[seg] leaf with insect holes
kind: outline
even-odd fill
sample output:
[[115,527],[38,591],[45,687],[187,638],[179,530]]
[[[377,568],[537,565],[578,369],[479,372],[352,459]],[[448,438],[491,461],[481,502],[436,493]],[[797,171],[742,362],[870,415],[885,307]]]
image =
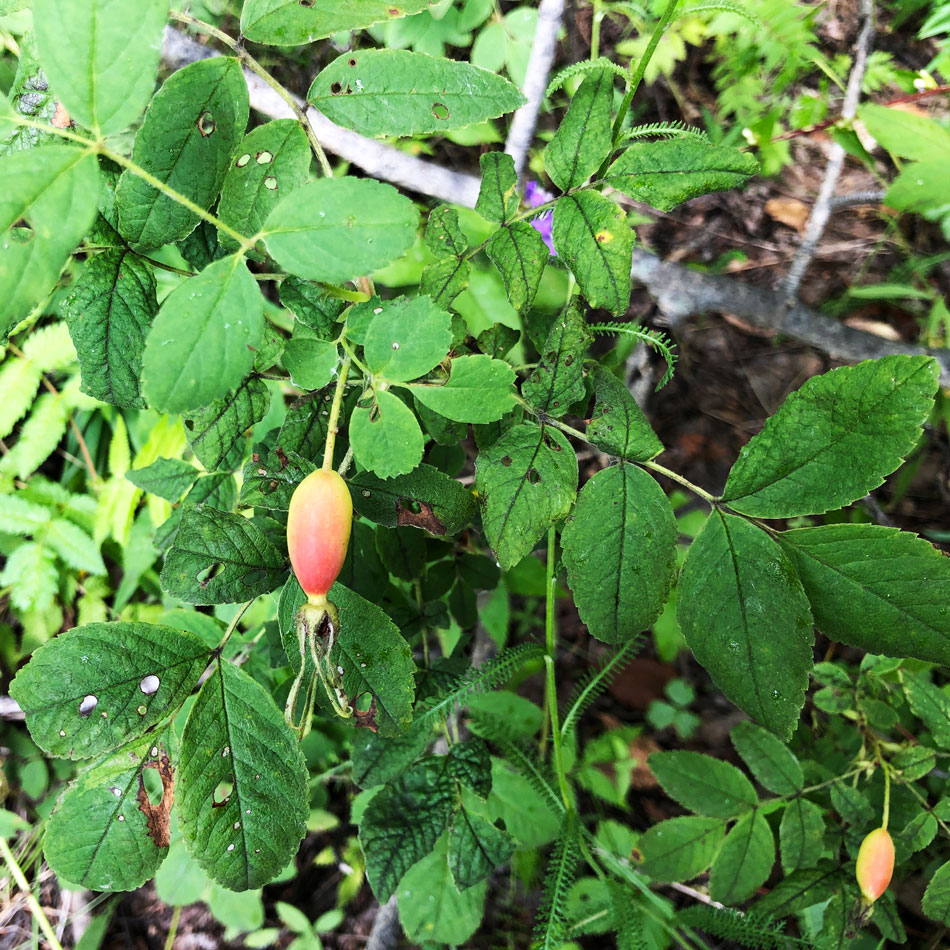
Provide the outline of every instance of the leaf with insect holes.
[[407,387],[416,400],[435,412],[452,420],[462,422],[486,423],[498,420],[513,408],[514,400],[514,372],[508,363],[482,355],[458,356],[451,361],[449,378],[440,384],[414,384]]
[[554,417],[561,417],[566,414],[571,405],[583,398],[586,392],[584,382],[584,356],[592,338],[579,305],[571,304],[553,321],[541,350],[541,357],[535,369],[523,384],[522,394],[533,406]]
[[354,456],[361,466],[384,478],[405,474],[411,471],[421,462],[424,448],[424,438],[415,415],[399,397],[388,391],[375,390],[373,404],[368,407],[357,407],[351,415],[349,423],[349,434]]

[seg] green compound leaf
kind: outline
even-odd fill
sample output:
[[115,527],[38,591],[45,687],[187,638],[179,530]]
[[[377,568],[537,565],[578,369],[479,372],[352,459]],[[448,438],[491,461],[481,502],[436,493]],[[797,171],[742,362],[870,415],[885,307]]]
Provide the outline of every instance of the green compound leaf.
[[[134,163],[205,210],[209,208],[219,193],[236,147],[243,136],[249,113],[248,91],[238,59],[216,57],[189,64],[166,80],[149,105],[143,123],[136,136],[132,155]],[[116,196],[120,232],[135,249],[152,248],[184,239],[199,223],[199,216],[127,169],[119,180]]]
[[104,754],[143,734],[173,713],[188,695],[210,659],[208,647],[194,635],[160,625],[125,621],[113,623],[93,623],[72,629],[41,646],[11,684],[10,691],[23,710],[33,739],[48,755],[80,759]]
[[421,296],[410,299],[403,297],[391,302],[382,302],[364,338],[364,356],[366,364],[373,373],[391,381],[408,381],[423,376],[439,364],[449,351],[452,342],[451,315],[435,306],[429,298]]
[[521,313],[527,310],[534,301],[545,266],[550,256],[540,232],[525,222],[516,222],[496,231],[490,239],[485,249],[488,257],[502,276],[510,304]]
[[638,846],[643,855],[643,872],[656,881],[681,882],[689,880],[704,872],[712,863],[723,840],[725,832],[725,822],[721,819],[692,816],[683,816],[662,821],[650,827],[640,840]]
[[143,360],[143,385],[146,398],[152,407],[170,413],[197,409],[225,396],[239,384],[252,368],[255,351],[260,345],[263,334],[263,296],[239,254],[216,261],[178,286],[164,301],[147,336]]
[[419,424],[414,414],[402,400],[391,392],[376,389],[371,407],[357,407],[351,415],[349,423],[349,437],[354,456],[361,466],[372,471],[382,479],[411,472],[421,462],[425,443]]
[[425,266],[421,275],[419,289],[420,293],[431,298],[435,304],[441,308],[446,308],[468,287],[471,270],[470,261],[452,257],[440,260]]
[[153,319],[159,308],[156,295],[157,285],[152,267],[136,255],[124,249],[115,248],[92,257],[85,264],[76,283],[61,306],[80,362],[82,391],[101,401],[125,408],[145,408],[145,401],[141,394],[142,357],[147,335]]
[[223,467],[235,446],[244,439],[246,431],[266,416],[270,403],[270,392],[262,380],[248,377],[232,392],[193,413],[184,415],[184,426],[187,439],[194,454],[209,472]]
[[426,758],[411,767],[375,795],[364,812],[359,829],[359,838],[366,860],[367,877],[378,900],[387,901],[407,871],[431,851],[448,824],[455,794],[455,784],[445,767],[446,756]]
[[490,447],[480,453],[476,465],[476,481],[486,537],[502,569],[507,571],[530,552],[549,528],[567,516],[576,498],[578,472],[576,455],[567,439],[556,429],[520,423],[504,434]]
[[[174,770],[166,746],[166,738],[146,737],[123,748],[82,774],[71,783],[51,814],[45,839],[45,854],[50,865],[58,875],[74,884],[100,891],[132,891],[152,877],[167,854],[169,839],[168,819],[174,792]],[[155,769],[162,782],[162,802],[152,805],[143,781],[146,769]]]
[[714,818],[731,818],[739,816],[756,807],[758,799],[752,784],[741,771],[732,764],[701,753],[686,751],[652,753],[648,761],[649,767],[667,794],[686,808],[702,816]]
[[47,145],[9,154],[0,159],[0,179],[4,184],[0,197],[0,340],[52,290],[69,255],[85,234],[96,216],[99,185],[98,165],[93,154],[71,146]]
[[194,465],[181,459],[159,457],[156,461],[145,467],[128,471],[125,476],[132,484],[141,489],[171,502],[177,502],[193,485],[201,473]]
[[265,246],[276,261],[290,273],[315,281],[340,282],[373,272],[400,257],[414,242],[419,215],[412,202],[391,186],[374,180],[347,177],[313,181],[281,200],[268,216],[262,229]]
[[335,0],[314,0],[304,3],[299,0],[246,0],[242,11],[241,29],[244,36],[256,43],[281,46],[296,46],[327,37],[336,32],[359,29],[387,19],[419,13],[430,6],[432,0],[407,0],[397,7],[389,0],[347,0],[346,4]]
[[286,344],[281,359],[282,365],[288,370],[294,383],[302,389],[311,390],[321,389],[333,379],[340,361],[339,351],[336,344],[321,338],[320,334],[302,322],[297,321],[294,326],[292,337]]
[[938,374],[937,364],[930,357],[895,355],[840,368],[809,380],[783,404],[754,438],[743,448],[727,479],[723,498],[733,509],[754,517],[779,518],[821,513],[853,502],[881,484],[917,443],[920,427],[932,409]]
[[442,385],[417,384],[408,386],[415,399],[431,410],[449,419],[460,422],[486,423],[498,420],[513,408],[514,393],[513,388],[514,372],[508,363],[482,355],[456,357],[451,362],[450,377]]
[[453,816],[449,830],[448,859],[453,878],[458,888],[464,890],[484,880],[499,866],[505,863],[514,851],[515,843],[508,833],[498,828],[486,819],[468,810],[463,806]]
[[73,119],[103,136],[123,131],[141,114],[152,95],[157,77],[163,30],[169,13],[169,0],[144,0],[131,4],[115,0],[75,0],[65,5],[55,0],[34,0],[32,7],[36,40],[43,66],[57,94]]
[[756,891],[767,879],[775,860],[775,844],[773,834],[766,818],[760,812],[756,811],[740,818],[728,834],[712,866],[710,874],[710,896],[715,900],[728,904],[738,904],[753,896]]
[[843,524],[791,530],[779,535],[779,542],[794,565],[810,600],[817,627],[831,638],[872,653],[914,658],[946,665],[950,664],[950,561],[926,541],[910,533],[882,526],[865,524]]
[[669,501],[654,479],[637,467],[622,463],[596,473],[581,490],[571,519],[562,532],[563,557],[579,614],[593,636],[607,643],[622,644],[635,637],[655,621],[667,601],[674,571],[677,533],[676,524]]
[[286,560],[259,527],[242,516],[202,506],[187,509],[184,513],[173,544],[167,555],[161,577],[162,587],[169,593],[189,603],[200,605],[244,602],[274,590],[282,584],[286,575]]
[[742,721],[731,730],[730,738],[738,753],[761,785],[778,795],[792,795],[803,788],[803,774],[798,760],[786,746],[770,732],[748,721]]
[[406,50],[368,49],[344,53],[320,72],[314,80],[307,95],[308,100],[334,122],[369,136],[403,136],[450,130],[499,116],[517,108],[526,101],[516,87],[503,77],[463,62],[444,59]]
[[783,813],[780,826],[780,846],[782,867],[786,874],[799,869],[814,867],[820,858],[823,848],[824,822],[821,808],[812,802],[802,797],[796,797],[789,802]]
[[214,880],[232,890],[241,891],[261,887],[277,875],[291,860],[304,834],[308,808],[308,773],[300,745],[269,693],[246,673],[220,659],[198,694],[182,734],[178,802],[178,814],[187,851]]
[[482,154],[479,161],[482,174],[482,179],[475,209],[487,221],[503,224],[516,212],[518,207],[517,180],[512,156],[499,151]]
[[558,188],[565,191],[583,184],[600,166],[610,153],[612,145],[612,114],[614,73],[605,69],[598,69],[588,74],[574,95],[567,113],[544,152],[545,169]]
[[474,521],[477,509],[473,493],[458,482],[434,467],[423,463],[408,474],[382,480],[371,472],[354,473],[348,480],[356,510],[364,517],[389,528],[400,526],[414,526],[439,536],[454,536]]
[[522,386],[522,394],[533,406],[554,417],[562,417],[571,405],[584,397],[585,393],[583,364],[586,351],[592,339],[580,308],[576,303],[572,303],[554,320],[541,351],[541,358],[536,368]]
[[[249,237],[255,235],[279,200],[307,182],[311,158],[310,147],[300,123],[293,119],[282,119],[269,122],[252,130],[242,141],[230,163],[222,187],[217,216],[236,231]],[[238,244],[226,234],[219,233],[220,244],[228,250],[235,250]]]
[[631,259],[634,242],[633,232],[627,223],[625,212],[617,205],[597,192],[583,191],[559,199],[554,208],[552,237],[557,252],[573,273],[584,296],[592,307],[601,307],[615,314],[623,313],[629,305]]
[[812,619],[807,600],[794,568],[780,548],[762,529],[740,518],[713,512],[690,549],[680,579],[677,618],[691,650],[726,697],[783,739],[789,737],[797,724],[812,664]]
[[680,137],[662,141],[636,143],[625,150],[608,170],[605,179],[609,185],[637,200],[663,211],[670,211],[683,201],[711,192],[728,190],[739,186],[760,169],[754,156],[730,147],[714,145],[696,137]]
[[594,411],[587,427],[587,435],[592,444],[609,453],[631,461],[647,461],[662,452],[664,447],[639,406],[626,386],[606,368],[598,366],[595,372],[595,402]]

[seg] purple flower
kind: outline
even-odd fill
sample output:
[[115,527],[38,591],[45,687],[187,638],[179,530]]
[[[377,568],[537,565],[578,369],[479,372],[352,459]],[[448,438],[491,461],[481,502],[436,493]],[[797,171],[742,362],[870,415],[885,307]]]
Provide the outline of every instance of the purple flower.
[[[551,256],[557,256],[552,240],[553,210],[548,210],[529,222],[531,226],[539,232],[548,248]],[[554,196],[541,187],[536,181],[530,180],[526,183],[524,199],[529,208],[537,207],[552,200]]]

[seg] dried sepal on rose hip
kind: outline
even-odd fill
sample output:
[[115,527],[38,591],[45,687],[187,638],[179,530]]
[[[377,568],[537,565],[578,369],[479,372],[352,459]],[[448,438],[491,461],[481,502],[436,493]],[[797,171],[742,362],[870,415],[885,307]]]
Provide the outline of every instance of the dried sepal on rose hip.
[[856,876],[858,885],[865,900],[871,905],[886,891],[893,873],[895,854],[893,840],[885,828],[879,827],[868,834],[863,840],[858,853],[856,864]]

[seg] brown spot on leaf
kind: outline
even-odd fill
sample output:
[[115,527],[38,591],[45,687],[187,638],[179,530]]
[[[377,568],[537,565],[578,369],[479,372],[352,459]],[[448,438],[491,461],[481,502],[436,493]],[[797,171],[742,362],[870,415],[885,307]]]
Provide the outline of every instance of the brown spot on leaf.
[[426,502],[417,501],[418,512],[414,510],[407,503],[407,499],[400,499],[396,506],[397,526],[412,526],[421,528],[435,535],[445,535],[446,528],[443,522],[435,515],[432,505]]
[[71,119],[68,112],[58,100],[55,106],[54,114],[51,120],[51,125],[56,128],[65,129],[71,125]]
[[142,773],[139,777],[139,787],[137,798],[139,809],[146,818],[148,833],[157,847],[168,848],[170,841],[169,827],[170,823],[170,814],[174,797],[174,769],[167,753],[162,749],[156,761],[149,761],[145,767],[157,769],[162,783],[162,796],[160,802],[154,805],[149,800]]
[[275,450],[275,454],[279,460],[281,471],[289,465],[289,459],[281,447],[278,446]]

